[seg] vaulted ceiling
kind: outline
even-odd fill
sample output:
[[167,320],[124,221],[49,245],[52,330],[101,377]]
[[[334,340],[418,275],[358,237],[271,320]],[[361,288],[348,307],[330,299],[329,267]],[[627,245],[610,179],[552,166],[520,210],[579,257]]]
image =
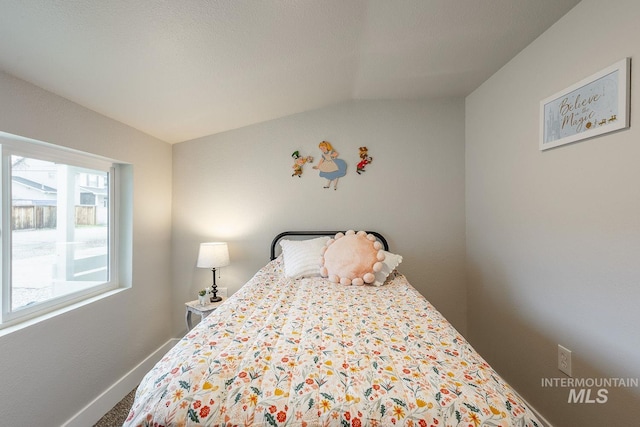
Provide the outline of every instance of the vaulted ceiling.
[[172,144],[346,101],[368,99],[406,99],[466,96],[577,4],[577,0],[203,0],[0,0],[0,69],[33,84]]

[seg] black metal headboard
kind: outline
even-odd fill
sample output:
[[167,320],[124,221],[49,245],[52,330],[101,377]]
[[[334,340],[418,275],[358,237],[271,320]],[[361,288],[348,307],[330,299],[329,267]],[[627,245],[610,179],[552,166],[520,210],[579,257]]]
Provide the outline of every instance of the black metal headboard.
[[[273,239],[271,243],[270,254],[270,259],[273,260],[276,258],[276,251],[277,243],[283,238],[289,236],[333,236],[340,231],[286,231],[279,234]],[[380,241],[383,246],[384,250],[389,250],[388,242],[386,240],[380,233],[373,231],[365,231],[368,233],[373,235]]]

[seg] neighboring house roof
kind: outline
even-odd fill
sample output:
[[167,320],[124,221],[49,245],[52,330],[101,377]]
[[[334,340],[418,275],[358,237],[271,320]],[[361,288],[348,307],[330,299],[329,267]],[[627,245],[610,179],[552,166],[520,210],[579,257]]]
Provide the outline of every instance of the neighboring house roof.
[[51,187],[22,177],[16,176],[12,176],[13,181],[31,189],[45,193],[57,193],[56,189]]
[[86,192],[92,193],[97,196],[108,196],[108,192],[107,188],[90,187],[86,186],[80,186],[81,191]]
[[[24,186],[34,190],[39,191],[43,193],[51,193],[56,194],[58,190],[54,188],[29,179],[18,176],[12,176],[12,180]],[[97,196],[108,196],[108,189],[101,187],[79,186],[82,192],[92,193]]]

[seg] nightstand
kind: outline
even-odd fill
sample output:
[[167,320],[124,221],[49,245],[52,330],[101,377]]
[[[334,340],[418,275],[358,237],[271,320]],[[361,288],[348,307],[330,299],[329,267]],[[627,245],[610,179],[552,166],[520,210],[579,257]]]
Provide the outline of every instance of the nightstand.
[[187,302],[185,304],[186,309],[185,318],[188,330],[192,330],[192,326],[191,317],[192,313],[199,315],[202,319],[208,315],[220,306],[225,300],[225,298],[222,299],[224,300],[212,303],[208,303],[201,305],[198,300]]

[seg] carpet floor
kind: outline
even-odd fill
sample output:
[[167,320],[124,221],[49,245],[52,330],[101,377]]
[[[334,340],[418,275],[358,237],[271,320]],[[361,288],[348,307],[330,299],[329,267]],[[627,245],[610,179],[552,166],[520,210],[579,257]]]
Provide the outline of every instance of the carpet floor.
[[132,407],[135,395],[136,389],[134,389],[117,404],[96,423],[93,427],[121,427],[128,415],[131,407]]

